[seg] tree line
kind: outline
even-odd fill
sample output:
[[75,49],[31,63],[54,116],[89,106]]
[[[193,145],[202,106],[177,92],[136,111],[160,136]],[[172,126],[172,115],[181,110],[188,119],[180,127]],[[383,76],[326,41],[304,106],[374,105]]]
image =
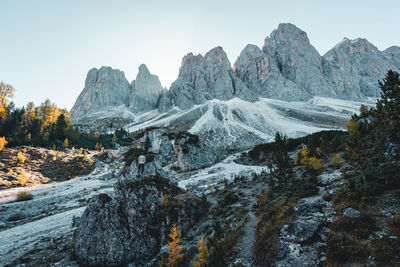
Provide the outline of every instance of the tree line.
[[19,108],[15,107],[14,103],[8,101],[13,96],[15,91],[12,86],[1,82],[0,85],[0,136],[6,138],[8,146],[14,146],[27,145],[45,147],[56,149],[61,149],[69,147],[81,147],[89,149],[112,148],[116,142],[125,144],[131,142],[129,135],[124,129],[117,130],[114,134],[96,134],[92,131],[88,133],[82,132],[76,127],[73,127],[71,117],[69,111],[58,107],[48,99],[43,102],[39,106],[35,106],[33,102],[28,103],[25,107]]

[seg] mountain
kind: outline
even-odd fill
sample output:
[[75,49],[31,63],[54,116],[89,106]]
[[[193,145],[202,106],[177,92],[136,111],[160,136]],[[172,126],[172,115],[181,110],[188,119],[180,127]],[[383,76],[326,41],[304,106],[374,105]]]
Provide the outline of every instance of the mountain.
[[172,83],[170,90],[173,99],[176,106],[180,108],[185,109],[197,104],[202,104],[212,99],[227,100],[231,99],[236,96],[240,96],[244,99],[255,99],[250,94],[249,89],[235,76],[227,56],[222,47],[216,47],[204,55],[206,56],[189,54],[183,58],[179,73],[178,79]]
[[158,76],[151,74],[146,65],[143,64],[139,66],[139,71],[135,80],[131,82],[131,89],[132,91],[129,97],[128,107],[133,110],[137,112],[141,112],[151,110],[157,107],[159,97],[164,90],[159,80]]
[[109,111],[125,109],[129,110],[128,117],[132,117],[131,111],[135,113],[148,111],[157,108],[159,99],[164,90],[159,80],[158,76],[151,74],[146,65],[142,64],[139,69],[136,79],[129,83],[125,76],[124,72],[110,67],[101,67],[98,71],[96,68],[89,70],[85,83],[85,87],[77,99],[71,111],[72,117],[78,118],[92,116],[94,112],[100,112],[100,114],[109,115]]
[[105,107],[109,108],[126,105],[131,90],[131,86],[125,77],[124,72],[110,67],[102,67],[99,69],[93,68],[88,73],[85,83],[85,87],[77,99],[71,111],[71,116],[80,116],[91,112],[103,110]]
[[307,91],[310,95],[321,96],[333,96],[333,90],[326,77],[323,72],[322,63],[322,59],[317,50],[311,44],[306,33],[298,28],[294,25],[289,23],[284,23],[279,25],[277,29],[272,32],[270,36],[266,38],[263,48],[264,53],[271,56],[277,64],[282,75],[287,79],[291,80],[298,86]]
[[291,80],[283,76],[275,59],[268,54],[263,52],[260,48],[255,45],[247,45],[241,53],[233,67],[235,75],[244,82],[247,87],[252,89],[251,92],[255,95],[263,97],[287,100],[306,100],[310,98],[310,94],[303,88],[297,85]]
[[364,96],[371,97],[379,97],[379,90],[377,81],[382,79],[389,69],[395,70],[399,71],[400,65],[395,61],[399,59],[398,52],[399,48],[393,48],[383,52],[365,39],[359,38],[352,40],[346,38],[323,56],[325,60],[325,70],[329,75],[331,81],[339,93],[342,90],[343,94],[355,98]]
[[[303,123],[308,123],[312,118],[314,107],[311,103],[309,110],[305,108],[300,114],[292,108],[299,104],[284,101],[313,103],[319,99],[342,99],[365,102],[370,97],[374,98],[379,97],[379,90],[377,81],[382,79],[389,69],[400,71],[400,47],[394,46],[382,51],[365,39],[350,40],[346,38],[322,56],[318,52],[311,43],[306,33],[291,23],[282,23],[266,38],[262,48],[250,44],[246,46],[232,66],[222,47],[213,48],[204,55],[190,53],[183,57],[178,77],[168,90],[163,88],[157,76],[153,75],[143,63],[140,67],[136,79],[130,83],[126,80],[123,72],[106,67],[89,70],[84,89],[78,98],[71,112],[74,123],[85,130],[96,127],[98,131],[112,131],[116,128],[135,125],[152,125],[158,117],[172,122],[179,117],[179,123],[173,127],[189,129],[199,120],[204,120],[204,114],[211,112],[219,124],[214,124],[214,134],[225,140],[244,140],[243,136],[254,141],[260,136],[257,132],[270,132],[264,127],[253,127],[263,110],[272,108],[287,116],[298,116]],[[251,110],[251,106],[261,108],[241,119],[241,115],[246,109]],[[197,132],[211,136],[212,130],[208,126]],[[342,114],[336,112],[333,121],[340,122]],[[267,115],[262,122],[264,126],[270,124],[271,120]],[[326,117],[322,120],[320,115],[315,121],[332,121]],[[329,126],[335,128],[344,126],[340,123]],[[257,138],[249,137],[250,132],[255,134]],[[270,99],[283,101],[278,104]],[[320,110],[325,110],[330,107],[323,106]],[[316,127],[326,127],[324,123]],[[358,102],[356,110],[362,104]],[[346,119],[352,114],[346,114]],[[356,105],[351,102],[350,106]]]

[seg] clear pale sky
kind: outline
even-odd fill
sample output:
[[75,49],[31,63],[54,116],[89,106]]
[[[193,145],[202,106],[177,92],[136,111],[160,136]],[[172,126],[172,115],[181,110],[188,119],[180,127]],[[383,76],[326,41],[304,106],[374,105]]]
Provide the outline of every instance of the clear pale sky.
[[215,0],[199,1],[181,0],[140,1],[108,0],[0,0],[1,21],[0,26],[0,80],[13,85],[16,89],[16,95],[13,99],[17,106],[22,106],[33,100],[38,105],[48,97],[59,106],[70,109],[83,88],[87,72],[94,67],[109,66],[123,70],[129,82],[135,78],[139,64],[145,63],[151,72],[159,76],[162,84],[168,87],[177,77],[182,57],[189,52],[205,54],[209,50],[219,45],[223,47],[232,65],[246,44],[251,43],[262,47],[265,37],[282,22],[290,22],[307,32],[312,43],[322,55],[344,38],[366,38],[382,50],[393,45],[400,45],[400,0],[337,0],[333,1],[311,0],[250,1],[240,0]]

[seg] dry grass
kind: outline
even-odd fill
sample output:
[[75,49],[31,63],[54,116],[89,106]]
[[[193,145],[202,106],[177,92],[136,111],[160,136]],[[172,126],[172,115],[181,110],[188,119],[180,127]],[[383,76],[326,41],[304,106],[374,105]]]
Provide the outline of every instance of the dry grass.
[[29,192],[25,191],[21,191],[17,193],[17,201],[27,201],[33,199],[33,195]]

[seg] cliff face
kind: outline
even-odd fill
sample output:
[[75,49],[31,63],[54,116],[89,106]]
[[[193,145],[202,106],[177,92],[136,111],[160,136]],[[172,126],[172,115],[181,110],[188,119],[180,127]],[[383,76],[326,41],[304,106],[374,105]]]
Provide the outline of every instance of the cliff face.
[[137,75],[136,80],[132,81],[131,86],[132,92],[129,97],[128,107],[136,112],[148,111],[156,108],[158,103],[159,98],[164,89],[163,88],[159,80],[158,76],[151,74],[146,65],[143,64],[139,66],[139,71]]
[[322,63],[322,59],[318,52],[311,44],[306,33],[292,24],[286,23],[284,24],[280,24],[277,29],[272,32],[270,36],[266,38],[263,48],[264,53],[270,55],[276,62],[282,75],[287,79],[292,81],[298,86],[302,88],[312,95],[321,96],[332,96],[332,89],[323,72]]
[[148,111],[157,108],[160,96],[165,90],[161,85],[158,76],[151,74],[146,65],[142,64],[139,69],[136,80],[129,83],[122,71],[108,67],[101,67],[99,70],[95,68],[89,71],[85,82],[85,87],[77,99],[71,111],[71,116],[76,117],[83,116],[94,112],[110,110],[117,107],[123,107],[134,113],[138,113]]
[[124,74],[122,71],[108,67],[102,67],[99,69],[93,68],[88,73],[85,83],[85,87],[77,99],[71,111],[71,116],[77,116],[104,109],[106,107],[114,107],[124,105],[126,105],[128,101],[128,97],[131,91],[131,87]]
[[183,58],[179,73],[178,79],[171,85],[170,92],[174,101],[175,105],[181,108],[187,108],[194,105],[204,103],[209,100],[213,99],[228,100],[236,96],[240,96],[246,99],[251,99],[250,93],[248,89],[233,72],[231,65],[224,50],[220,47],[216,47],[208,52],[205,56],[189,54]]
[[389,69],[395,70],[399,70],[400,65],[396,62],[399,58],[398,53],[399,48],[394,47],[383,52],[365,39],[360,38],[353,40],[345,39],[324,55],[323,57],[326,62],[326,71],[330,81],[339,93],[344,91],[344,94],[355,97],[363,96],[372,97],[379,97],[379,90],[377,81],[381,80]]

